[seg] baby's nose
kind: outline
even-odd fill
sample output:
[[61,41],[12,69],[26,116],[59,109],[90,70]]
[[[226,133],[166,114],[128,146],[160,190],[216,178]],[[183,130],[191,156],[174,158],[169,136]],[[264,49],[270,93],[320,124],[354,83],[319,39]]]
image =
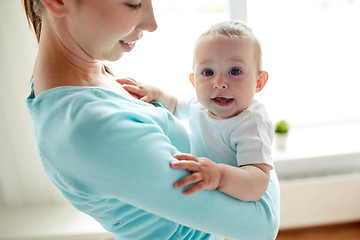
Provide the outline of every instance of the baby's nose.
[[218,89],[227,89],[228,87],[227,83],[222,79],[220,78],[216,79],[215,80],[213,86],[213,88]]

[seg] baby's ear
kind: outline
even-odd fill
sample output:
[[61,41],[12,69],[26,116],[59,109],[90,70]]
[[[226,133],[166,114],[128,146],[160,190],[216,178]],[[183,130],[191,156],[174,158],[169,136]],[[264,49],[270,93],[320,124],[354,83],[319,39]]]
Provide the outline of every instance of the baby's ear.
[[66,15],[67,11],[67,6],[63,0],[40,0],[41,2],[49,12],[53,15],[57,17],[63,17]]
[[190,81],[195,88],[194,76],[194,73],[190,73],[189,77]]
[[257,81],[256,92],[256,93],[261,91],[264,87],[267,82],[268,78],[268,73],[265,71],[261,71],[259,74]]

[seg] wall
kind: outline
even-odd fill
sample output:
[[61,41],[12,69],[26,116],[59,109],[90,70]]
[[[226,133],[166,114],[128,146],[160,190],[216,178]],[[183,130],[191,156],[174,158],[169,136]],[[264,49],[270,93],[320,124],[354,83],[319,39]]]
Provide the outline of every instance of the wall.
[[20,1],[5,0],[0,2],[0,28],[1,32],[0,45],[0,73],[1,71],[0,86],[0,206],[39,204],[54,201],[58,193],[54,189],[45,175],[39,160],[33,133],[31,120],[27,110],[25,101],[29,93],[31,76],[37,49],[36,42],[32,33],[28,27]]

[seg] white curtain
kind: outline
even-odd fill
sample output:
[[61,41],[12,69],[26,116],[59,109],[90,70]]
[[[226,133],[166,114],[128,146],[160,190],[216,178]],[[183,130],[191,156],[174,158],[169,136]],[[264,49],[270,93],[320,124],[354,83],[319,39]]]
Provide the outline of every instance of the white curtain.
[[29,93],[32,70],[37,51],[37,45],[33,33],[29,30],[20,0],[4,0],[0,2],[0,96],[0,206],[10,206],[33,205],[57,202],[62,202],[63,198],[50,182],[44,172],[39,159],[32,127],[31,119],[26,107],[26,99]]

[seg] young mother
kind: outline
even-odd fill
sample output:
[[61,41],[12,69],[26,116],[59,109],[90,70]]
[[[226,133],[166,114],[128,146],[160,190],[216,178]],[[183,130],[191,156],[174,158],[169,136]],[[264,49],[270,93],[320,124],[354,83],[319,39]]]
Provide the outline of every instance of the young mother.
[[263,198],[256,202],[243,202],[216,191],[203,191],[190,196],[183,195],[182,190],[173,188],[173,183],[187,175],[187,171],[171,169],[169,163],[176,160],[172,154],[189,151],[188,137],[184,129],[166,109],[144,103],[130,96],[107,70],[102,61],[119,59],[125,52],[130,52],[145,31],[153,32],[157,27],[150,0],[23,0],[27,16],[35,31],[39,42],[39,49],[33,75],[33,88],[27,102],[33,120],[35,133],[42,162],[48,176],[72,205],[91,216],[99,222],[118,239],[221,239],[225,237],[237,239],[275,239],[279,224],[279,189],[276,173],[272,171],[269,187]]

